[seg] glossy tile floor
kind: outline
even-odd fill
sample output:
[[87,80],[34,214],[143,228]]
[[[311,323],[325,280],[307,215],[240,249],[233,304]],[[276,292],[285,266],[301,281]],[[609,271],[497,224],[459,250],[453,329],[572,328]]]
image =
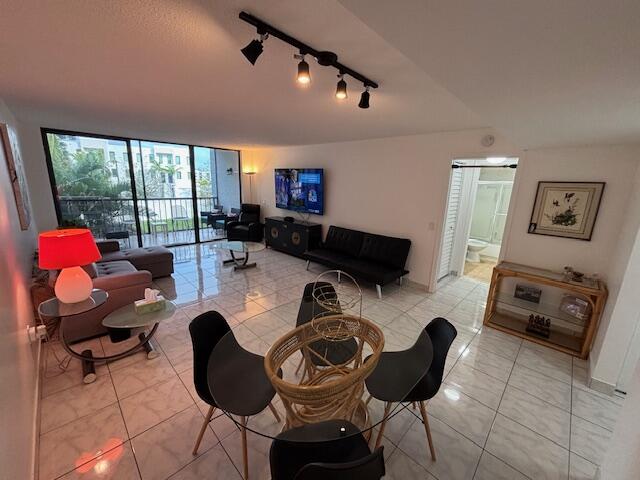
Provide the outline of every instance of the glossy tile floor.
[[[173,319],[162,324],[156,336],[162,355],[151,361],[142,353],[98,368],[96,383],[82,385],[79,362],[72,360],[67,370],[61,373],[56,359],[64,357],[58,344],[47,344],[42,406],[39,468],[41,480],[60,479],[239,479],[242,468],[240,434],[231,420],[221,415],[210,424],[197,457],[190,454],[207,406],[195,395],[192,378],[192,350],[187,328],[189,321],[204,310],[217,309],[225,315],[244,347],[263,354],[274,340],[293,327],[303,286],[323,270],[316,265],[307,273],[304,261],[269,250],[254,255],[259,267],[239,273],[221,265],[222,254],[206,245],[176,248],[176,272],[172,278],[160,279],[155,284],[182,307]],[[405,409],[388,423],[384,438],[387,478],[408,479],[591,479],[602,457],[623,399],[605,396],[586,388],[586,362],[489,329],[480,330],[487,285],[464,277],[441,287],[437,293],[429,295],[409,286],[385,288],[380,302],[370,287],[364,290],[364,307],[383,322],[387,349],[410,347],[421,328],[436,316],[445,316],[459,329],[448,358],[443,387],[427,405],[438,461],[430,461],[423,426],[412,409]],[[268,439],[249,433],[250,479],[269,479]],[[268,410],[252,420],[277,433],[279,427]],[[95,353],[110,352],[115,348],[107,339],[86,341]],[[380,317],[380,312],[404,312],[414,320],[398,322]],[[381,404],[372,402],[372,416],[380,415]]]

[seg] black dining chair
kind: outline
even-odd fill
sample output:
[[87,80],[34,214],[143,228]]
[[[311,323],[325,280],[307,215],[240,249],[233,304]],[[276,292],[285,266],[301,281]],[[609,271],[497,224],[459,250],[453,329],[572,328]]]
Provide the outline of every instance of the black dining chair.
[[[447,354],[451,345],[457,334],[456,328],[444,318],[439,317],[432,320],[420,334],[415,344],[407,350],[399,352],[383,352],[380,357],[376,368],[365,381],[367,389],[373,398],[385,402],[385,408],[384,415],[376,441],[376,448],[380,445],[388,415],[393,403],[402,402],[418,403],[427,437],[432,460],[436,460],[428,419],[424,402],[435,396],[441,386]],[[425,374],[407,395],[405,391],[395,391],[393,377],[397,377],[408,371],[416,371],[412,367],[422,362],[431,364]]]
[[385,473],[383,446],[372,453],[367,441],[356,426],[344,420],[329,420],[294,428],[281,433],[273,440],[270,451],[271,480],[359,479],[366,480],[379,480]]
[[[189,325],[189,331],[192,339],[194,358],[194,382],[196,391],[200,398],[210,406],[199,433],[192,454],[196,455],[208,424],[217,408],[240,417],[244,466],[244,479],[248,479],[248,469],[246,427],[249,416],[258,414],[268,406],[279,423],[280,418],[271,401],[275,395],[275,391],[264,371],[264,357],[245,350],[238,344],[225,318],[218,311],[208,311],[194,318]],[[214,398],[211,387],[212,367],[210,360],[215,348],[224,337],[224,365],[213,365],[225,370],[225,366],[232,365],[234,372],[225,371],[224,390],[215,395],[222,400],[219,405]]]
[[[309,355],[311,362],[316,366],[321,367],[325,367],[329,365],[342,365],[350,361],[357,352],[357,341],[353,338],[342,341],[337,341],[319,340],[309,345],[317,354]],[[322,289],[324,298],[338,298],[332,283],[327,282],[315,282],[309,283],[305,286],[298,313],[296,324],[296,328],[312,321],[314,316],[323,315],[334,313],[329,311],[317,302],[313,295],[314,289]],[[295,373],[297,374],[305,360],[303,355]]]

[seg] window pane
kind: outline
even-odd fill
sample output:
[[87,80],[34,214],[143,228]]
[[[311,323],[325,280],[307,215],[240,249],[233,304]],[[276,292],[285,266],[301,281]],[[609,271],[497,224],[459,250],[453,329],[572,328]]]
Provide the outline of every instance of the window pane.
[[126,235],[135,236],[135,226],[130,178],[126,142],[122,141],[85,136],[63,135],[48,133],[47,138],[53,170],[58,203],[61,214],[61,222],[63,226],[85,226],[91,229],[96,238],[105,238],[111,236],[125,237],[120,239],[125,241]]

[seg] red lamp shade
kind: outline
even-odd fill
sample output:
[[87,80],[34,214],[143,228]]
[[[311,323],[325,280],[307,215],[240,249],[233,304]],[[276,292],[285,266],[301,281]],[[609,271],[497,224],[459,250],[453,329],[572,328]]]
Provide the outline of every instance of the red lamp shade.
[[60,229],[41,233],[39,236],[39,267],[43,269],[62,269],[71,267],[87,265],[99,260],[101,256],[90,230],[86,229]]

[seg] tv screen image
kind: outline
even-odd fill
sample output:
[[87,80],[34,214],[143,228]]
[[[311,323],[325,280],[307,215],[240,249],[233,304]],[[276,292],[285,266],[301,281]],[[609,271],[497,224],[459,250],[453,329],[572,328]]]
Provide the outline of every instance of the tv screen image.
[[278,208],[313,214],[323,215],[324,211],[324,188],[323,169],[275,169],[275,184],[276,206]]

